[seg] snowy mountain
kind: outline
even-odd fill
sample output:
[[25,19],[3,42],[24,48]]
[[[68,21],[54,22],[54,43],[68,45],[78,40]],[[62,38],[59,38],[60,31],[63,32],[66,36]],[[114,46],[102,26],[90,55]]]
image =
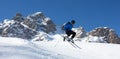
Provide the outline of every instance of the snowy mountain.
[[[120,37],[116,34],[114,30],[107,27],[100,27],[93,30],[87,33],[83,27],[75,28],[72,29],[76,32],[76,35],[74,39],[75,44],[73,44],[67,41],[63,41],[63,36],[67,35],[65,33],[61,31],[61,27],[56,26],[52,20],[48,17],[47,17],[41,12],[36,12],[36,13],[26,16],[28,17],[23,17],[22,14],[18,13],[16,15],[13,19],[9,20],[10,19],[6,19],[1,23],[0,24],[0,59],[119,59],[120,57],[120,53],[117,52],[120,50],[120,45],[119,47],[120,41]],[[111,43],[116,43],[114,44]]]
[[[76,39],[74,40],[83,41],[92,42],[96,42],[99,43],[97,42],[102,43],[111,43],[120,44],[120,38],[113,29],[106,27],[99,27],[89,32],[86,32],[84,28],[83,27],[79,27],[79,28],[72,29],[76,32],[76,38],[75,36]],[[93,41],[93,39],[94,39],[94,40]]]
[[[55,33],[56,29],[58,31],[59,26],[58,28],[57,28],[53,21],[48,17],[47,17],[41,12],[36,12],[36,13],[29,15],[26,17],[22,16],[22,14],[21,13],[17,13],[16,16],[14,16],[12,20],[6,19],[0,24],[0,35],[3,37],[16,37],[26,39],[31,39],[36,38],[36,40],[40,41],[45,39],[49,37],[50,38],[48,34],[52,32]],[[94,41],[94,42],[107,43],[105,42],[110,43],[115,43],[120,44],[120,37],[116,34],[114,30],[107,27],[100,27],[95,29],[90,32],[86,32],[84,28],[82,27],[77,28],[73,29],[76,33],[77,34],[75,38],[77,38],[74,40],[78,40],[81,41],[81,39],[88,38],[86,41],[92,42]],[[93,39],[93,37],[97,37],[96,40],[97,41],[93,40],[91,40],[91,37],[91,35]],[[58,32],[61,33],[61,30]]]
[[39,31],[42,31],[48,33],[57,31],[56,30],[56,26],[50,18],[45,16],[42,12],[37,12],[33,14],[26,17],[23,17],[22,14],[18,13],[17,13],[15,17],[14,16],[12,20],[7,19],[3,21],[4,22],[0,24],[0,35],[4,37],[16,37],[26,39],[32,39],[35,35],[39,34]]
[[120,44],[120,38],[113,29],[111,29],[107,27],[100,27],[98,28],[97,28],[94,30],[90,32],[89,31],[89,35],[100,37],[103,37],[103,41],[105,41],[109,43],[116,43]]

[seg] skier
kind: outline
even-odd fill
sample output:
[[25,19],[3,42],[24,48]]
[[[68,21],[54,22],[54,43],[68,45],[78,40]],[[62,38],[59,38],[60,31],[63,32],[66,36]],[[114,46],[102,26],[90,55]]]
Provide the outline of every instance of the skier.
[[[77,33],[72,30],[73,26],[75,24],[75,20],[72,20],[71,22],[68,22],[68,23],[64,24],[63,28],[62,29],[65,31],[66,34],[67,34],[67,37],[64,37],[63,41],[65,41],[66,38],[68,38],[70,36],[72,37],[68,41],[71,41],[73,44],[74,42],[73,39],[75,37],[76,34]],[[72,35],[72,36],[71,35]]]

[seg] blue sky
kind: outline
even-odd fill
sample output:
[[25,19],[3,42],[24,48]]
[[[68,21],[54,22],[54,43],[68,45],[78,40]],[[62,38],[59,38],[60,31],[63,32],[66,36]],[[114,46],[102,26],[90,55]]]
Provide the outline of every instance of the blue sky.
[[1,21],[7,18],[9,19],[13,19],[11,18],[18,12],[22,13],[24,17],[28,15],[39,11],[43,12],[46,16],[50,17],[54,22],[54,23],[58,25],[62,25],[64,23],[72,20],[72,19],[76,20],[75,28],[76,27],[82,26],[85,30],[89,32],[90,31],[96,28],[97,27],[109,27],[113,29],[120,35],[120,0],[0,0],[0,21]]

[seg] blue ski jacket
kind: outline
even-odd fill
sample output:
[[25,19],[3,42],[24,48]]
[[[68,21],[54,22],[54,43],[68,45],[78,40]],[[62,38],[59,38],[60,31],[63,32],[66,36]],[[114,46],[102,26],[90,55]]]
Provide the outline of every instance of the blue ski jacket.
[[69,22],[64,25],[64,30],[67,31],[71,31],[73,27],[73,25]]

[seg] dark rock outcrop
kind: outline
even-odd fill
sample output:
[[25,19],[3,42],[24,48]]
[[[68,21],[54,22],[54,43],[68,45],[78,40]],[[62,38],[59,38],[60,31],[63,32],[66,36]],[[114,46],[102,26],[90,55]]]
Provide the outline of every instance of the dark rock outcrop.
[[44,15],[43,13],[39,12],[36,13],[31,15],[30,15],[26,17],[23,17],[22,14],[18,13],[17,13],[15,17],[14,16],[12,20],[6,20],[2,23],[0,25],[0,35],[6,37],[15,37],[27,39],[31,39],[36,35],[37,35],[39,31],[42,31],[48,33],[56,31],[56,26],[52,21],[51,19],[45,16]]
[[26,20],[22,23],[33,29],[38,31],[41,30],[46,32],[47,33],[56,31],[56,26],[51,19],[43,15],[43,13],[40,12],[36,13],[27,17],[27,20]]
[[87,32],[85,31],[83,27],[79,27],[76,31],[76,38],[83,38],[87,36]]
[[120,40],[119,36],[115,33],[115,31],[109,28],[105,27],[99,27],[101,28],[96,28],[96,29],[90,32],[89,31],[89,35],[101,37],[104,37],[104,40],[109,43],[119,43],[120,45]]

